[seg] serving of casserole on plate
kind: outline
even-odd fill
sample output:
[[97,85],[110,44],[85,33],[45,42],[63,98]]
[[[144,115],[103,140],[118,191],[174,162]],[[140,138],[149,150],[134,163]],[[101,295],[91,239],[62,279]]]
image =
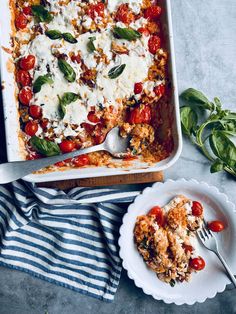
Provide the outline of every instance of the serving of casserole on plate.
[[2,53],[1,61],[4,98],[4,109],[6,120],[7,148],[9,161],[24,159],[36,159],[67,152],[101,143],[110,129],[118,125],[120,129],[120,136],[131,136],[130,145],[125,158],[121,161],[113,159],[108,153],[103,152],[93,153],[61,162],[25,178],[30,181],[43,181],[127,173],[128,169],[131,173],[163,170],[175,162],[180,154],[181,144],[173,50],[171,22],[169,1],[154,2],[149,0],[129,1],[118,0],[96,1],[56,0],[36,1],[11,1],[4,1],[2,12],[9,12],[9,20],[3,28]]

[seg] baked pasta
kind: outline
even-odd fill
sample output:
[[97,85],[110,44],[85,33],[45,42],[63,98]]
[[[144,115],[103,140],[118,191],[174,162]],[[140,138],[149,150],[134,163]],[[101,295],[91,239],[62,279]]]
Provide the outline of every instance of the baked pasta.
[[191,272],[202,270],[205,266],[204,260],[198,255],[196,243],[196,236],[195,232],[202,226],[203,220],[203,207],[199,202],[190,200],[181,194],[172,200],[167,205],[162,208],[158,206],[153,207],[147,215],[137,217],[134,233],[134,238],[139,252],[148,266],[156,273],[158,278],[163,281],[169,283],[173,286],[177,280],[177,282],[189,281],[191,277]]
[[[127,152],[131,159],[137,157],[146,162],[157,162],[168,157],[173,149],[173,141],[171,133],[171,110],[169,105],[170,85],[168,81],[167,61],[168,57],[164,44],[160,20],[162,9],[155,1],[145,0],[107,0],[103,1],[91,0],[60,0],[24,1],[11,1],[14,14],[15,33],[13,37],[15,67],[18,90],[19,110],[21,131],[19,136],[23,139],[27,159],[34,159],[63,153],[101,143],[110,129],[119,125],[121,137],[131,136],[130,146]],[[108,153],[102,152],[82,156],[55,164],[60,167],[80,167],[90,165],[111,165],[111,158]]]

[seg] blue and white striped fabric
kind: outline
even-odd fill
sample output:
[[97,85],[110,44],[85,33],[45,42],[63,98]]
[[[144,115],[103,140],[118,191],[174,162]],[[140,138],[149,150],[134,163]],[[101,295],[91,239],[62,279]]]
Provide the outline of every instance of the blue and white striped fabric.
[[139,192],[125,192],[113,189],[100,189],[78,188],[73,189],[67,193],[57,190],[35,187],[22,181],[18,181],[6,186],[0,186],[0,265],[24,271],[45,280],[103,300],[109,301],[113,299],[119,283],[121,268],[121,262],[118,252],[118,233],[125,207],[117,204],[131,202]]

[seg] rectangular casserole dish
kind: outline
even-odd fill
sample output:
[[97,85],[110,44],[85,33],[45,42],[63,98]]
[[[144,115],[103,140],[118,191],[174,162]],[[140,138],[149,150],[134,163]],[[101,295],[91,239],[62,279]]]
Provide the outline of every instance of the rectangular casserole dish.
[[[169,63],[168,67],[169,71],[168,76],[172,85],[172,90],[170,102],[172,106],[172,132],[174,143],[174,149],[169,157],[153,165],[148,164],[137,160],[133,161],[131,165],[126,167],[106,168],[108,167],[91,167],[61,171],[50,172],[37,174],[32,174],[23,178],[27,181],[32,182],[41,182],[82,178],[116,175],[131,173],[142,173],[165,170],[176,162],[180,155],[182,147],[181,129],[180,125],[179,108],[177,83],[175,65],[174,47],[172,25],[170,0],[162,0],[158,2],[164,10],[161,19],[163,27],[167,51],[169,52]],[[16,89],[17,88],[14,75],[14,65],[11,56],[11,16],[9,6],[9,0],[4,0],[1,5],[0,21],[1,25],[1,74],[4,110],[6,135],[8,161],[13,161],[22,160],[21,153],[23,145],[18,135],[19,131],[19,116],[17,108]]]

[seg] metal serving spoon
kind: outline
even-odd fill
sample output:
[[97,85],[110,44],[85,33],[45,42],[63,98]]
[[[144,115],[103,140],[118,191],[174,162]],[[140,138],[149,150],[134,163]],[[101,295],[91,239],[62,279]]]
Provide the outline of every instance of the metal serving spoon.
[[120,137],[119,132],[119,127],[115,127],[108,133],[104,142],[98,145],[78,150],[72,152],[51,157],[44,158],[36,160],[26,161],[21,161],[11,162],[0,164],[0,184],[8,183],[14,181],[43,168],[52,165],[57,162],[58,162],[84,154],[90,153],[92,152],[105,150],[115,157],[117,158],[121,158],[123,154],[127,153],[127,149],[130,141],[129,137],[125,138]]

